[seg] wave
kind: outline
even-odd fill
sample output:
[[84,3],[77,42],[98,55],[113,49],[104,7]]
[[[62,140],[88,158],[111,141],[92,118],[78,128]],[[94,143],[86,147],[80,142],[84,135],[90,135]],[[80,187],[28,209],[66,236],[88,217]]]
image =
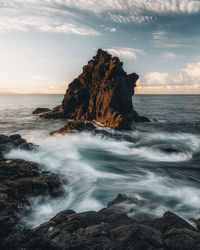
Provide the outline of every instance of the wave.
[[[188,164],[200,151],[200,138],[195,135],[184,133],[150,133],[142,131],[135,131],[130,134],[134,138],[134,142],[120,141],[99,136],[95,136],[89,133],[73,134],[56,137],[49,137],[38,138],[34,132],[33,136],[33,142],[37,142],[40,147],[33,151],[12,150],[6,157],[22,159],[39,163],[42,168],[58,174],[65,180],[63,186],[63,195],[57,198],[47,197],[40,197],[30,199],[31,208],[28,214],[22,215],[22,220],[29,227],[34,227],[47,220],[62,210],[68,209],[72,209],[78,212],[90,210],[98,210],[102,208],[119,193],[132,194],[136,195],[143,200],[149,200],[149,205],[141,207],[137,205],[134,209],[126,206],[127,212],[130,216],[134,212],[139,212],[143,211],[150,212],[160,215],[167,210],[172,210],[188,218],[198,216],[200,200],[199,187],[191,187],[190,182],[178,169],[181,168],[184,162]],[[168,168],[168,164],[172,164],[175,168]]]

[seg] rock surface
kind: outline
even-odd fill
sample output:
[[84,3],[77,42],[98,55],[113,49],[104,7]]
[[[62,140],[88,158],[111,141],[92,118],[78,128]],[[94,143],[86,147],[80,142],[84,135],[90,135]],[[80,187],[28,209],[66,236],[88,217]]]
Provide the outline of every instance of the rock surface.
[[50,134],[52,135],[61,134],[72,133],[86,131],[92,131],[96,128],[95,127],[91,122],[79,121],[71,120],[73,121],[67,121],[65,125],[65,126],[60,129],[56,131],[51,132]]
[[71,210],[63,211],[59,213],[49,221],[32,230],[25,230],[12,235],[4,241],[7,248],[3,245],[1,249],[24,249],[24,250],[33,249],[53,249],[57,250],[74,249],[83,249],[88,250],[93,249],[107,249],[124,250],[128,249],[133,250],[200,250],[200,233],[192,226],[187,222],[172,212],[166,212],[162,218],[150,219],[147,215],[145,220],[140,221],[135,219],[135,217],[131,218],[115,207],[124,202],[128,204],[137,202],[137,198],[125,196],[120,194],[115,200],[109,203],[107,207],[97,212],[91,211],[81,213],[77,213]]
[[49,108],[37,108],[31,113],[34,114],[38,114],[45,113],[51,111]]
[[12,149],[17,148],[26,150],[30,150],[34,148],[35,147],[37,147],[31,143],[27,143],[26,140],[21,137],[22,136],[18,134],[10,135],[12,136],[8,136],[1,134],[0,135],[0,160],[4,159],[3,158],[3,153],[5,153],[11,150]]
[[54,118],[56,119],[61,118],[78,120],[91,121],[95,120],[110,128],[125,130],[130,130],[132,121],[138,122],[141,121],[145,122],[150,120],[148,118],[139,116],[137,112],[133,109],[132,98],[134,94],[134,88],[139,77],[136,73],[128,74],[123,69],[123,64],[117,57],[113,57],[105,51],[99,49],[96,55],[89,61],[87,65],[83,67],[83,73],[69,84],[61,106],[56,107],[54,110],[42,115],[43,118]]
[[[0,249],[2,249],[3,240],[5,241],[13,234],[18,233],[20,229],[16,227],[19,220],[18,213],[22,212],[29,204],[28,198],[40,195],[57,195],[61,184],[60,179],[56,175],[49,172],[40,170],[39,166],[33,162],[29,162],[22,160],[9,160],[4,158],[3,154],[14,148],[18,148],[28,150],[34,149],[34,145],[25,141],[20,135],[14,135],[10,136],[0,135],[0,202]],[[8,248],[5,245],[5,249],[14,249],[12,248]],[[16,249],[22,249],[20,248],[13,248]]]

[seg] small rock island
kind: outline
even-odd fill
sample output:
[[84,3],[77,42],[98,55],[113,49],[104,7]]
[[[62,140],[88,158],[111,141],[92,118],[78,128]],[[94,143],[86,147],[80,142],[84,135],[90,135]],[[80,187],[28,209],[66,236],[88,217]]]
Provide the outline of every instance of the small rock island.
[[71,119],[75,121],[95,121],[99,122],[105,126],[113,129],[124,130],[131,130],[131,126],[132,122],[146,122],[150,119],[141,116],[134,110],[132,102],[132,97],[134,94],[134,89],[136,86],[136,81],[140,78],[136,73],[128,74],[123,70],[123,64],[118,57],[114,57],[102,49],[99,49],[93,59],[89,61],[87,65],[83,67],[83,72],[75,79],[70,83],[67,90],[61,105],[55,108],[51,111],[40,116],[46,119],[58,119],[60,118]]

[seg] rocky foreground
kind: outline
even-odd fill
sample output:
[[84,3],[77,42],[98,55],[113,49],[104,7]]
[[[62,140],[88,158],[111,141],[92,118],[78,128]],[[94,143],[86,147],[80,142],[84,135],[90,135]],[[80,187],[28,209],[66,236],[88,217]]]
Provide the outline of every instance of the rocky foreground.
[[[0,135],[0,249],[33,250],[37,249],[42,250],[46,249],[50,250],[81,249],[107,249],[158,250],[200,250],[200,220],[196,220],[196,228],[192,225],[172,212],[166,212],[162,218],[156,218],[154,215],[146,213],[134,213],[134,206],[142,207],[149,206],[148,201],[142,201],[137,199],[134,195],[130,196],[119,194],[116,199],[108,203],[107,207],[97,212],[91,211],[80,213],[70,210],[63,211],[59,213],[49,221],[32,230],[26,229],[20,222],[19,214],[30,206],[28,198],[40,195],[57,195],[61,194],[61,182],[59,177],[47,171],[42,171],[38,165],[32,162],[28,162],[21,160],[9,160],[4,158],[4,154],[13,148],[31,150],[37,150],[33,144],[28,143],[18,135],[8,136]],[[127,207],[131,212],[131,217],[127,215]]]
[[23,160],[10,160],[3,157],[5,153],[13,149],[34,150],[35,146],[31,143],[27,143],[20,135],[16,134],[11,136],[0,135],[0,249],[21,249],[20,247],[16,248],[9,248],[3,243],[7,241],[5,240],[20,230],[18,213],[20,213],[25,210],[30,206],[28,199],[31,197],[35,197],[41,195],[58,195],[61,184],[60,178],[54,174],[47,171],[42,171],[38,165],[32,162],[28,162]]
[[[40,116],[46,119],[72,119],[75,123],[83,121],[90,122],[98,122],[107,127],[120,130],[131,130],[132,122],[146,122],[150,119],[141,116],[134,110],[132,102],[132,97],[134,94],[134,89],[136,86],[136,82],[139,77],[136,73],[128,74],[123,70],[123,64],[118,57],[113,57],[105,51],[99,49],[93,59],[88,62],[88,64],[83,67],[83,72],[69,84],[65,95],[61,105],[49,112],[45,109],[43,114]],[[42,112],[42,109],[35,109],[34,113]],[[65,129],[65,126],[62,130],[62,133]]]

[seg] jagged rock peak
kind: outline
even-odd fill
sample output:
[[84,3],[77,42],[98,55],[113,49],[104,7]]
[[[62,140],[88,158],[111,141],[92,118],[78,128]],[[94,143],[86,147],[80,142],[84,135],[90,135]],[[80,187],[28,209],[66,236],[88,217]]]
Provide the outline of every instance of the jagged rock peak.
[[118,129],[131,129],[131,123],[134,121],[140,121],[145,119],[139,116],[135,110],[133,109],[132,98],[137,81],[139,77],[136,73],[128,74],[123,70],[123,64],[118,57],[113,57],[107,52],[101,49],[99,49],[94,57],[89,61],[87,65],[83,67],[83,71],[79,76],[70,83],[67,90],[61,105],[59,109],[43,115],[44,118],[58,118],[63,117],[69,119],[91,121],[98,121],[108,127]]

